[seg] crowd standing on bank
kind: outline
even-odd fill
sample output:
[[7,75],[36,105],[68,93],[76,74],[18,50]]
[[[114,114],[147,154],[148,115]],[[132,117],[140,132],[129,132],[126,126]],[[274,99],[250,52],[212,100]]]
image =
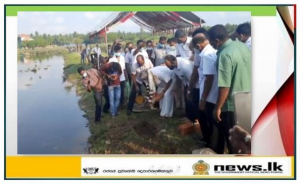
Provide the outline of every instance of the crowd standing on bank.
[[[237,144],[242,148],[237,153],[249,153],[251,148],[249,141],[249,134],[235,124],[233,97],[234,92],[251,91],[251,27],[247,22],[238,26],[236,30],[238,40],[232,41],[223,25],[216,25],[207,30],[203,28],[198,28],[189,36],[181,30],[177,30],[172,38],[160,37],[156,46],[152,40],[138,40],[134,49],[134,43],[128,42],[124,47],[119,39],[109,46],[107,59],[101,56],[101,50],[98,44],[92,49],[88,47],[81,52],[81,63],[95,59],[93,68],[86,70],[82,67],[78,68],[78,72],[82,77],[82,82],[88,92],[93,91],[96,106],[95,115],[95,123],[101,123],[101,113],[110,111],[112,118],[116,117],[121,107],[127,108],[127,115],[131,116],[137,94],[147,96],[149,106],[155,110],[155,103],[160,112],[160,119],[173,117],[174,108],[185,107],[185,116],[193,123],[199,121],[205,146],[212,149],[219,154],[223,154],[226,145],[229,153],[235,153]],[[217,145],[212,148],[213,127],[217,127]],[[128,101],[125,101],[125,93],[126,83],[130,89]],[[241,142],[237,142],[238,135],[244,135]],[[102,110],[102,98],[103,94],[106,102]]]

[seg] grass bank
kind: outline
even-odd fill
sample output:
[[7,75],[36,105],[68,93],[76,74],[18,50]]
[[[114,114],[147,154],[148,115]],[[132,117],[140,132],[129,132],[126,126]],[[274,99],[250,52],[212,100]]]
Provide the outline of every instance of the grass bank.
[[[80,54],[75,52],[73,53],[64,53],[65,66],[64,71],[67,80],[72,83],[73,87],[76,89],[76,93],[80,96],[79,105],[81,109],[85,112],[85,117],[89,122],[89,127],[91,134],[88,141],[90,145],[90,149],[89,150],[91,154],[170,154],[190,154],[192,150],[198,148],[197,143],[194,138],[198,135],[186,136],[180,135],[177,130],[178,126],[182,123],[180,119],[183,117],[183,110],[175,110],[174,117],[164,120],[159,120],[159,112],[155,111],[140,113],[136,113],[129,117],[126,114],[125,108],[121,110],[119,116],[112,120],[110,114],[103,114],[104,116],[99,125],[93,124],[95,103],[94,104],[93,94],[86,92],[81,83],[81,77],[77,74],[77,69],[80,65]],[[84,65],[86,69],[90,68],[92,66]]]
[[47,59],[53,56],[54,55],[64,54],[68,53],[68,50],[64,47],[53,47],[51,48],[46,48],[28,49],[18,49],[17,56],[18,60],[29,59],[40,60]]
[[62,52],[67,51],[66,47],[44,47],[46,48],[42,48],[28,49],[30,48],[26,49],[18,49],[18,53],[21,54],[30,54],[50,52]]

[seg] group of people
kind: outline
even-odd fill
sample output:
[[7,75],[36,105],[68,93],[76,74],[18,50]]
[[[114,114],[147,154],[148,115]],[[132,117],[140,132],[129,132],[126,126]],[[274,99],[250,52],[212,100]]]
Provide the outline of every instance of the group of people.
[[89,45],[85,48],[81,50],[81,64],[85,64],[86,60],[90,63],[91,62],[93,61],[93,58],[97,58],[98,61],[101,55],[101,49],[97,43],[96,45],[92,50],[90,49]]
[[[89,91],[93,91],[96,104],[95,121],[99,123],[101,116],[101,104],[103,91],[107,102],[102,111],[107,111],[109,106],[112,117],[117,117],[119,106],[124,104],[124,90],[126,81],[130,82],[131,88],[127,106],[127,115],[131,115],[134,106],[136,95],[142,93],[142,88],[145,87],[147,95],[147,101],[152,108],[155,108],[155,103],[159,103],[160,119],[168,118],[173,116],[174,106],[180,104],[185,107],[185,115],[192,123],[199,121],[205,144],[217,153],[222,154],[226,144],[228,149],[229,153],[235,152],[231,146],[232,144],[229,139],[232,135],[229,130],[233,128],[235,124],[233,97],[234,92],[251,91],[251,26],[247,23],[239,25],[236,30],[238,40],[234,41],[230,38],[224,25],[216,25],[207,30],[203,28],[197,28],[190,36],[180,30],[176,31],[173,38],[160,37],[158,44],[154,45],[152,41],[137,40],[136,49],[131,42],[127,43],[124,49],[120,41],[116,40],[109,50],[109,57],[106,58],[100,69],[94,68],[85,70],[81,67],[77,70],[82,77],[82,81],[85,87]],[[212,147],[213,126],[217,126],[218,134],[217,145]],[[249,145],[249,134],[246,135],[244,143]],[[240,130],[236,128],[233,130]]]

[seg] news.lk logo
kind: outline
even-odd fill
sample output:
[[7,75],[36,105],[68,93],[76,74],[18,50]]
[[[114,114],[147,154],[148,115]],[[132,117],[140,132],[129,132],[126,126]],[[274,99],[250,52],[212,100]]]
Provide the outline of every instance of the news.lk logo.
[[277,173],[283,173],[283,168],[282,170],[283,165],[278,165],[278,163],[276,162],[268,162],[267,166],[264,167],[263,165],[214,165],[214,172],[217,173],[258,173],[262,174]]

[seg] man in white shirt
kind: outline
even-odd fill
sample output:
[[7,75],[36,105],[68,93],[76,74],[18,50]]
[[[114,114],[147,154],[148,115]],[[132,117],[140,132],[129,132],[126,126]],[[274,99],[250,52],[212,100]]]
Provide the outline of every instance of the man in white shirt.
[[248,47],[250,51],[252,50],[251,37],[251,25],[248,23],[244,23],[242,24],[241,24],[237,27],[236,32],[238,34],[238,38],[241,42],[245,43],[247,47]]
[[[208,38],[207,33],[203,33],[203,34],[197,37],[193,38],[193,44],[194,48],[198,50],[201,53],[199,54],[200,60],[199,73],[200,89],[199,98],[200,96],[199,109],[199,118],[201,125],[205,130],[202,131],[204,136],[204,140],[206,143],[206,147],[210,147],[211,142],[210,137],[212,136],[214,123],[216,126],[217,124],[213,116],[213,112],[217,101],[218,93],[218,79],[216,63],[217,58],[216,51],[210,44]],[[223,152],[223,147],[218,148],[218,144],[215,150],[217,153],[222,154]],[[219,140],[222,141],[224,140]],[[222,142],[217,142],[220,143]]]
[[171,55],[167,55],[165,59],[165,63],[167,67],[171,70],[173,70],[175,75],[178,76],[179,79],[183,81],[184,86],[188,86],[189,85],[189,81],[192,73],[193,67],[193,63],[189,60],[185,58],[179,57],[177,57],[177,58]]
[[175,38],[173,37],[174,38],[170,38],[167,40],[168,46],[167,44],[166,54],[169,55],[173,55],[175,57],[177,56],[176,45],[177,43]]
[[173,71],[169,69],[165,66],[158,66],[148,70],[148,79],[150,90],[152,93],[157,94],[154,98],[155,101],[159,101],[160,111],[161,109],[160,114],[161,118],[160,119],[168,118],[173,116],[173,110],[174,104],[173,91],[175,87],[176,82],[176,78],[174,78],[174,76]]
[[93,51],[95,54],[96,52],[98,59],[101,54],[101,50],[98,44],[96,44],[96,46],[92,49],[92,53]]
[[159,43],[154,49],[152,53],[151,58],[154,60],[155,66],[159,66],[163,64],[164,62],[164,58],[166,55],[166,38],[165,36],[161,36],[159,39]]
[[137,92],[141,92],[141,88],[143,83],[145,85],[143,82],[143,81],[140,76],[143,71],[146,70],[153,68],[153,66],[152,62],[148,59],[146,57],[146,60],[142,54],[138,54],[136,60],[137,58],[137,62],[132,65],[132,71],[131,69],[132,79],[132,87],[129,99],[127,110],[127,115],[130,115],[132,111],[134,104]]
[[177,51],[177,58],[178,56],[189,59],[192,55],[192,51],[190,50],[189,45],[192,40],[192,38],[187,36],[186,33],[185,33],[181,30],[177,30],[175,33],[175,38],[177,39],[177,43],[178,43],[176,47]]
[[99,65],[100,60],[101,50],[98,44],[95,45],[97,46],[92,49],[92,52],[97,54],[97,63],[98,61],[97,65],[99,68],[100,64]]
[[122,73],[120,77],[121,96],[120,99],[120,105],[121,107],[124,103],[124,96],[125,82],[127,77],[127,73],[125,65],[125,57],[122,55],[121,54],[122,49],[121,45],[115,45],[114,48],[114,54],[112,58],[110,58],[108,62],[116,62],[120,64],[122,71]]
[[[200,82],[199,79],[200,74],[198,68],[199,70],[200,62],[200,51],[194,48],[193,48],[195,53],[194,58],[194,67],[192,75],[190,81],[189,87],[187,93],[187,98],[190,99],[194,98],[197,96],[198,101],[197,104],[198,107],[199,99],[199,91],[195,91],[195,94],[193,90],[197,83],[198,84]],[[197,28],[192,34],[193,39],[194,39],[202,35],[202,36],[207,33],[207,30],[203,28]],[[193,47],[193,43],[191,41],[192,45]]]
[[[173,89],[174,95],[176,106],[178,108],[186,107],[185,106],[185,102],[183,94],[184,94],[184,90],[183,86],[182,81],[178,79],[177,81],[176,79],[176,86],[174,90]],[[176,37],[171,37],[173,38],[169,38],[167,41],[168,44],[166,50],[166,55],[173,55],[175,58],[177,55],[177,47],[176,49],[177,42],[175,38]]]
[[[194,63],[187,59],[181,57],[177,57],[177,58],[171,55],[167,55],[165,63],[166,65],[169,69],[174,71],[174,75],[175,75],[182,81],[184,86],[185,106],[186,117],[192,122],[195,122],[198,118],[197,107],[198,101],[199,103],[199,98],[197,98],[187,99],[186,96],[187,90],[190,83],[190,79],[193,71],[194,65]],[[199,91],[199,84],[197,84],[195,90]]]
[[144,56],[145,60],[146,58],[149,59],[148,54],[146,51],[145,46],[145,41],[143,40],[138,40],[137,43],[137,48],[132,50],[132,64],[133,64],[137,62],[136,57],[138,54],[142,54]]

